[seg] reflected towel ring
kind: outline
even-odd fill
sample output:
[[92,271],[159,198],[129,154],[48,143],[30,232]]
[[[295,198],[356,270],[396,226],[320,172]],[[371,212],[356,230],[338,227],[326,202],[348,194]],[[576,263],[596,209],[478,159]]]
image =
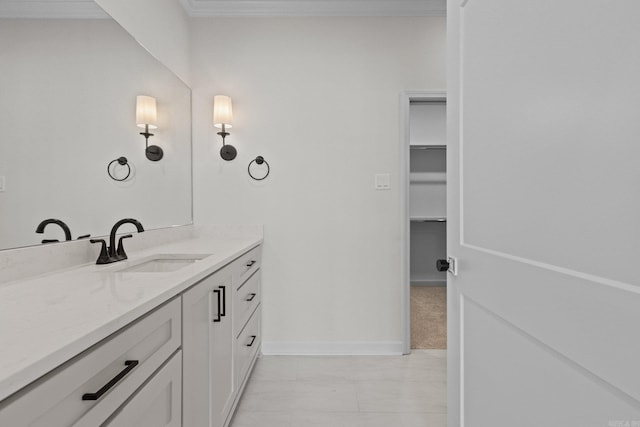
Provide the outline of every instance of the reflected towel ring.
[[[258,156],[248,164],[248,173],[252,179],[259,181],[263,180],[269,175],[270,171],[270,167],[267,161],[261,156]],[[254,162],[258,165],[260,165],[265,164],[267,168],[266,173],[263,177],[259,178],[255,177],[252,173],[251,170],[251,166]]]
[[[128,162],[127,158],[123,156],[116,159],[110,162],[107,167],[107,171],[109,175],[113,180],[121,182],[124,181],[129,178],[129,177],[131,173],[131,167],[128,163]],[[115,177],[111,172],[111,167],[116,161],[119,165],[128,167],[127,168],[127,173],[125,177],[120,179]]]

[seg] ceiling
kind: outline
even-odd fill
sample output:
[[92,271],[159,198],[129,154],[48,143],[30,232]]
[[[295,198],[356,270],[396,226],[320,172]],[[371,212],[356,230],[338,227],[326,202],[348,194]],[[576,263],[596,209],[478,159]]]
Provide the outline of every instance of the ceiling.
[[[238,16],[446,16],[446,0],[179,0],[190,17]],[[92,0],[0,0],[0,17],[17,18],[107,18],[107,14]]]

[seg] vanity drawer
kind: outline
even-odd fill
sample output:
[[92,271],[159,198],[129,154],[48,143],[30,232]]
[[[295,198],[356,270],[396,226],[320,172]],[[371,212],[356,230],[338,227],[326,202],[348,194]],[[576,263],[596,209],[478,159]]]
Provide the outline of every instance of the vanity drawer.
[[34,427],[81,426],[94,427],[100,425],[138,389],[181,345],[181,308],[179,299],[175,299],[92,347],[3,402],[0,408],[0,426],[15,426],[28,425]]
[[239,387],[242,384],[254,358],[259,350],[261,343],[261,307],[259,304],[247,324],[236,339],[234,356],[235,360],[235,373],[236,383]]
[[256,272],[239,288],[235,292],[233,309],[234,317],[234,325],[237,336],[251,315],[255,310],[256,306],[260,303],[261,296],[260,287],[260,273]]
[[262,244],[241,256],[232,264],[233,280],[234,286],[239,287],[256,271],[261,267]]
[[182,418],[181,402],[182,394],[182,356],[180,350],[153,376],[151,380],[142,387],[104,426],[109,427],[180,427]]

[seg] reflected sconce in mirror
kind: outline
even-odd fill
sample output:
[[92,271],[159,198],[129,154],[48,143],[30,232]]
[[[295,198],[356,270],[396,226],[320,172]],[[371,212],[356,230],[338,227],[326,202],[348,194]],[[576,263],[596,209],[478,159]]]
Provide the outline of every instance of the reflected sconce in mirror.
[[222,130],[216,134],[221,135],[222,139],[223,145],[220,151],[220,155],[225,161],[230,161],[236,158],[237,150],[231,145],[225,144],[225,139],[229,134],[226,129],[232,127],[232,102],[230,97],[225,95],[216,95],[214,98],[213,122],[215,127]]
[[149,146],[148,141],[150,137],[155,135],[149,132],[150,129],[157,129],[157,112],[156,99],[150,96],[139,95],[136,99],[136,122],[137,126],[144,129],[144,132],[139,133],[145,137],[146,144],[145,153],[148,160],[155,161],[160,161],[163,157],[163,151],[160,146],[154,145]]

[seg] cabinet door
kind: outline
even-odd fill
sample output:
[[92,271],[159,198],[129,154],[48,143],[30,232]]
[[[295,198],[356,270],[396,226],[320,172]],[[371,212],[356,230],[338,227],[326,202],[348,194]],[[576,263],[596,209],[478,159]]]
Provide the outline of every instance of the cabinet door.
[[181,421],[181,353],[179,350],[149,381],[146,385],[136,392],[133,397],[108,420],[104,425],[108,427],[181,427]]
[[[210,339],[211,368],[212,376],[210,383],[212,399],[212,427],[222,427],[232,406],[235,395],[235,387],[233,363],[233,335],[231,310],[232,302],[232,280],[230,275],[219,282],[218,291],[211,293],[211,303],[213,318],[209,329]],[[218,309],[217,301],[221,302]]]
[[223,269],[200,282],[183,295],[183,302],[184,402],[184,425],[194,427],[210,426],[215,427],[222,427],[232,407],[235,391],[233,360],[233,337],[231,307],[232,289],[232,275],[229,269]]

